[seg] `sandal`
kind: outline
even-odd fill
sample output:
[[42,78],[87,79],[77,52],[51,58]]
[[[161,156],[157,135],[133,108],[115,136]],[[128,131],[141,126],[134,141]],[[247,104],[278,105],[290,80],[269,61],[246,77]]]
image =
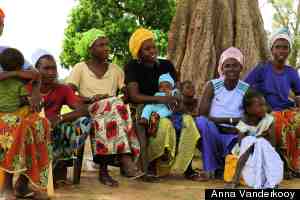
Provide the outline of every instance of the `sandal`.
[[193,181],[203,182],[204,181],[208,181],[208,179],[205,173],[199,173],[195,171],[187,175],[185,175],[186,178]]

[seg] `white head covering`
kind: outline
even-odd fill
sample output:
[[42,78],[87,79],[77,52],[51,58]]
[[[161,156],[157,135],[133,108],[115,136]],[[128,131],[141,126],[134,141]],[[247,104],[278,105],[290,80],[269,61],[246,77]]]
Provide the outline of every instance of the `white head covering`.
[[278,30],[271,36],[270,43],[270,48],[272,48],[274,44],[276,41],[276,40],[280,39],[284,39],[288,41],[289,43],[290,48],[292,45],[292,39],[289,31],[288,28],[284,27],[285,28],[282,28]]
[[36,49],[32,55],[31,57],[32,61],[32,64],[35,68],[36,66],[36,65],[40,58],[46,55],[48,55],[52,56],[51,53],[50,53],[47,51],[43,49]]

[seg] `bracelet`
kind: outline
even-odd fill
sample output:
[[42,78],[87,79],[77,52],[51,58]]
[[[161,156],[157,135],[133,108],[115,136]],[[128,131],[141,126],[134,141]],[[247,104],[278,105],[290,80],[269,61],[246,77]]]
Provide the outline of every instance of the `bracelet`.
[[230,120],[230,124],[233,124],[233,118],[230,118],[229,122]]

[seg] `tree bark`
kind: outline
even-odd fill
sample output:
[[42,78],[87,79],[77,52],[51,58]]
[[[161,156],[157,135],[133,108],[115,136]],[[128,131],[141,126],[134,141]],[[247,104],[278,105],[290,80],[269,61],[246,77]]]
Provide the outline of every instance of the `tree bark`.
[[219,58],[222,51],[231,46],[239,47],[245,56],[245,64],[242,75],[244,74],[260,60],[268,59],[270,54],[267,44],[267,37],[264,29],[263,22],[259,9],[257,0],[179,0],[177,3],[177,10],[170,27],[169,38],[168,56],[173,62],[177,70],[180,74],[181,81],[190,80],[195,84],[197,94],[200,94],[205,82],[217,76],[217,67]]

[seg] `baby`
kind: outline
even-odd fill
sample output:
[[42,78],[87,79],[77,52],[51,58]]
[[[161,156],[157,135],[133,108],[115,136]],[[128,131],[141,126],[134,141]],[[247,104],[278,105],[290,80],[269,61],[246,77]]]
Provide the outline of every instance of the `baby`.
[[[159,118],[162,118],[171,116],[173,111],[170,105],[160,104],[149,104],[144,107],[144,108],[142,112],[140,123],[146,125],[150,125],[148,132],[150,135],[155,134],[155,133],[157,129],[157,123]],[[173,79],[169,73],[165,73],[167,74],[162,74],[159,78],[159,92],[155,93],[155,96],[172,96],[176,93],[177,89],[174,89],[175,85],[175,83]]]

